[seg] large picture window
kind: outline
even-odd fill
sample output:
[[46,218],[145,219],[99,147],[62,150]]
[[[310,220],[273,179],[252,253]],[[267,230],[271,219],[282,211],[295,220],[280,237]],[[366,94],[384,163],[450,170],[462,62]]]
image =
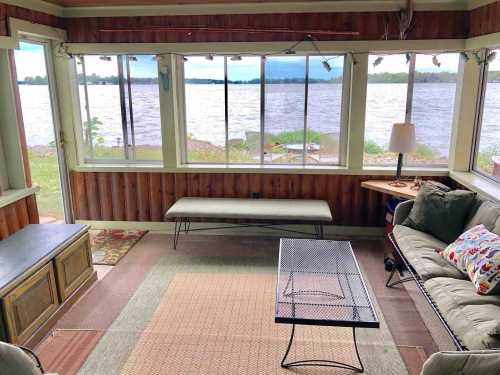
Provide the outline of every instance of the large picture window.
[[369,57],[365,134],[364,165],[396,165],[397,156],[387,150],[393,123],[409,121],[415,124],[417,146],[415,151],[405,157],[405,165],[419,167],[446,167],[448,162],[459,62],[459,53],[448,53],[436,55],[415,54],[414,66],[411,62],[412,55],[399,54],[384,56],[373,55]]
[[500,58],[500,49],[491,51],[487,51],[486,55],[490,57],[492,52],[496,53],[495,58],[486,64],[484,72],[484,88],[483,95],[481,99],[482,107],[482,120],[478,126],[474,164],[474,169],[478,172],[500,183]]
[[343,106],[344,56],[287,56],[268,57],[246,56],[185,56],[184,63],[185,131],[185,162],[190,163],[319,165],[337,165],[343,163],[341,141],[344,137],[345,128],[342,113]]
[[94,55],[76,56],[78,77],[85,159],[91,161],[107,160],[142,161],[162,161],[161,126],[157,64],[153,55],[116,55],[112,56]]

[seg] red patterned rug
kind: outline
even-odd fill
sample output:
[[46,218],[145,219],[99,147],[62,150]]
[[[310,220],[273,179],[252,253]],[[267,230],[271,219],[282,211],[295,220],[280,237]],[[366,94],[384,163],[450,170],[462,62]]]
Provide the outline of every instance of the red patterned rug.
[[116,265],[120,260],[147,232],[143,230],[131,230],[109,229],[96,231],[90,231],[92,256],[94,264],[107,265]]

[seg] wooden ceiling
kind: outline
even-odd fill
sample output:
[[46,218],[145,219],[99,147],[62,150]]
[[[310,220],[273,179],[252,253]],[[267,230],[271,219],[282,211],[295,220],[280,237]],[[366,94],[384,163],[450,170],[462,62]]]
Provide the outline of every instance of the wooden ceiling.
[[[92,7],[96,6],[100,7],[111,6],[131,6],[154,5],[163,5],[208,4],[212,4],[259,3],[295,2],[304,2],[304,0],[46,0],[44,1],[66,7]],[[349,0],[354,3],[365,3],[376,2],[381,3],[385,2],[390,3],[394,3],[394,0]],[[448,0],[449,3],[463,4],[465,0]],[[346,0],[314,0],[317,1],[324,1],[333,2]],[[420,0],[414,0],[418,4]]]
[[[303,0],[240,0],[242,1],[234,0],[44,0],[48,2],[66,7],[104,6],[130,6],[153,5],[171,5],[194,4],[215,4],[232,3],[230,4],[239,3],[265,3],[288,2],[299,2]],[[331,0],[314,0],[317,1],[333,1]]]

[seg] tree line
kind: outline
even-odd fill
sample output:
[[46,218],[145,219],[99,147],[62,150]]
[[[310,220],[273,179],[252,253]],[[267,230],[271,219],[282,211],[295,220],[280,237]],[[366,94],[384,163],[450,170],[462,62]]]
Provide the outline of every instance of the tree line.
[[[415,83],[454,83],[457,79],[457,73],[441,72],[437,73],[429,72],[415,72]],[[408,73],[377,73],[368,75],[368,83],[406,83],[408,79]],[[86,80],[87,84],[92,85],[107,85],[105,84],[117,85],[119,81],[117,76],[100,77],[94,73],[91,75],[87,75]],[[39,85],[44,85],[48,84],[48,80],[46,76],[37,76],[33,77],[27,76],[23,81],[19,81],[20,84]],[[199,78],[189,78],[184,81],[189,84],[224,84],[224,80]],[[273,84],[286,83],[304,83],[305,79],[301,77],[299,78],[266,79],[266,83]],[[155,77],[149,78],[131,78],[131,84],[157,84],[159,80]],[[341,83],[344,77],[337,77],[332,79],[325,79],[309,78],[309,83]],[[228,80],[228,84],[260,84],[260,79],[256,78],[249,80]],[[490,71],[488,78],[489,82],[500,83],[500,71]],[[84,84],[84,79],[83,74],[79,74],[78,79],[80,84]]]

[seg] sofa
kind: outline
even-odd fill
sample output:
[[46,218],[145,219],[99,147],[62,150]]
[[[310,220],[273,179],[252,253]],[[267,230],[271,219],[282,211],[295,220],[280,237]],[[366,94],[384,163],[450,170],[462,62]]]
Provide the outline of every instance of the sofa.
[[[455,341],[460,343],[460,351],[436,353],[428,359],[423,369],[422,375],[453,374],[500,374],[500,336],[493,336],[488,333],[500,323],[500,294],[482,296],[478,294],[468,277],[443,258],[435,249],[443,249],[448,245],[429,234],[402,225],[412,209],[414,201],[410,200],[401,203],[396,207],[394,218],[394,227],[391,237],[397,249],[411,269],[416,280],[430,302],[454,336]],[[490,231],[500,235],[500,204],[478,198],[475,199],[464,226],[464,231],[482,223]]]

